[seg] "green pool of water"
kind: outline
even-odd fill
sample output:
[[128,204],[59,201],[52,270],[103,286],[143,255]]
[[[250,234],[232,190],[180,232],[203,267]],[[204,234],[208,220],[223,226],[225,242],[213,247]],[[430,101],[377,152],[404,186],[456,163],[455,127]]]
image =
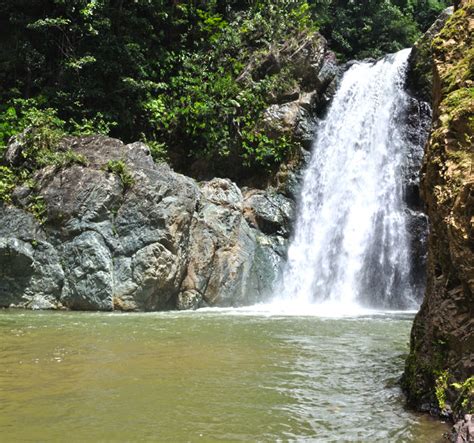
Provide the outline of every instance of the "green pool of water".
[[380,315],[340,319],[274,316],[239,312],[212,311],[189,313],[129,314],[0,311],[0,441],[7,441],[236,441],[273,441],[277,440],[427,442],[437,441],[446,429],[441,424],[405,410],[397,381],[402,372],[404,355],[407,351],[412,315]]

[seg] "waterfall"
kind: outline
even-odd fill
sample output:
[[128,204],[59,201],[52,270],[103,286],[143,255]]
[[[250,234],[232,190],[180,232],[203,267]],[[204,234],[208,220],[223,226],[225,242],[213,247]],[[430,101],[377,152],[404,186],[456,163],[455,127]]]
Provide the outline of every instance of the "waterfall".
[[326,117],[317,128],[317,136],[313,144],[311,159],[304,174],[293,238],[288,251],[288,258],[277,292],[279,299],[302,305],[325,303],[346,307],[359,306],[374,308],[413,308],[417,306],[415,289],[410,286],[410,243],[407,228],[407,209],[403,195],[403,171],[407,156],[407,147],[403,117],[407,111],[409,98],[404,89],[405,73],[410,50],[406,49],[374,63],[364,62],[354,64],[344,75]]

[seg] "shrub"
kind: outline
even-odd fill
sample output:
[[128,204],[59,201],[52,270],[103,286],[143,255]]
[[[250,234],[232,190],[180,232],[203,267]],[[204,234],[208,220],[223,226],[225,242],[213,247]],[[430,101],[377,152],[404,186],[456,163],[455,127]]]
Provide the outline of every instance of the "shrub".
[[105,170],[111,173],[115,174],[120,178],[122,185],[125,190],[129,189],[135,182],[134,178],[129,171],[126,163],[122,160],[109,160],[105,166]]
[[7,203],[11,203],[11,194],[15,186],[16,178],[13,172],[10,168],[4,166],[0,166],[0,201],[3,201]]

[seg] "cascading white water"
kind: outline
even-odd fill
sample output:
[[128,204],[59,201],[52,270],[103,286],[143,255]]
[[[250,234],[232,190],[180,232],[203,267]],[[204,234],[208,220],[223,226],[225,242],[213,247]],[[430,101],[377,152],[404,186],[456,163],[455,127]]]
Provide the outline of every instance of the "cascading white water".
[[374,63],[367,62],[355,64],[345,73],[325,119],[318,128],[311,159],[304,175],[294,235],[288,251],[288,260],[277,292],[279,299],[302,305],[324,302],[347,307],[355,305],[379,308],[416,308],[416,302],[409,283],[410,264],[406,209],[403,199],[402,172],[407,153],[402,116],[408,105],[408,97],[403,88],[407,61],[410,50],[406,49]]

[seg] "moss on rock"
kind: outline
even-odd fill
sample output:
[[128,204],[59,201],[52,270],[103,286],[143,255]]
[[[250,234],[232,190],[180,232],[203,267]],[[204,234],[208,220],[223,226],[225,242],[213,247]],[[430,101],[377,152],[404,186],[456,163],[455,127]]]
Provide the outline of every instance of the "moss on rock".
[[435,22],[429,29],[415,44],[410,55],[409,66],[409,71],[407,77],[407,85],[416,96],[430,103],[432,99],[433,75],[433,70],[432,43],[453,12],[453,8],[451,7],[443,11]]
[[407,360],[403,383],[410,403],[420,409],[452,409],[455,417],[467,412],[465,405],[472,404],[472,392],[453,388],[461,385],[472,375],[474,356],[474,222],[474,183],[473,168],[474,152],[473,148],[474,128],[473,55],[474,1],[462,3],[433,40],[430,48],[431,60],[426,60],[433,65],[433,98],[434,114],[433,129],[426,150],[423,167],[421,191],[426,204],[431,226],[427,275],[427,287],[424,301],[414,323],[411,336],[411,350]]

